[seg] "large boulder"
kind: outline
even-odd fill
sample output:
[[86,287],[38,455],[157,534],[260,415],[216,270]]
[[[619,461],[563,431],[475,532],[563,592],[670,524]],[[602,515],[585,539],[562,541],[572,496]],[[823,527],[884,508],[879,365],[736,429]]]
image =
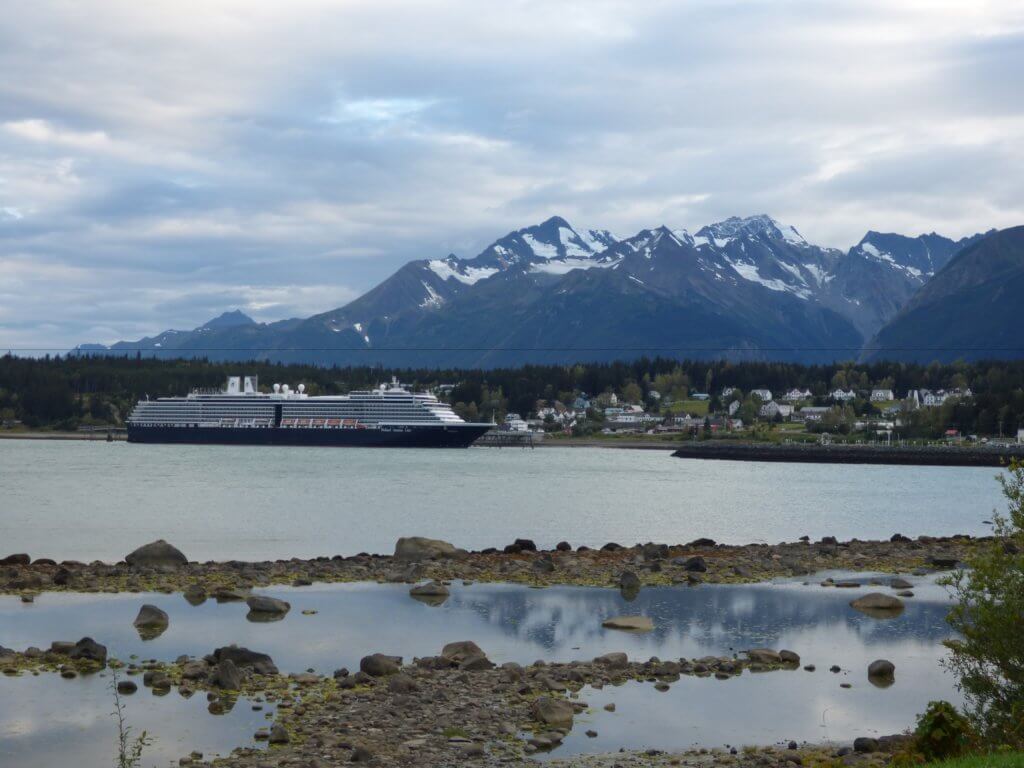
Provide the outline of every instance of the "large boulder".
[[440,655],[452,665],[468,671],[475,671],[489,669],[495,666],[477,644],[472,641],[457,641],[445,645]]
[[360,662],[360,670],[364,673],[373,677],[382,677],[400,672],[401,657],[390,656],[383,654],[377,653],[363,657]]
[[174,570],[187,565],[188,561],[184,554],[166,541],[161,539],[138,548],[125,557],[125,561],[134,568],[150,568],[160,570]]
[[532,706],[532,713],[535,719],[547,725],[557,728],[571,728],[573,724],[574,709],[570,702],[560,699],[543,696],[535,700]]
[[396,543],[394,555],[394,559],[411,561],[437,559],[456,558],[466,554],[464,550],[457,549],[454,545],[446,541],[421,537],[401,537]]
[[0,566],[11,566],[16,565],[20,566],[29,565],[31,561],[29,554],[20,553],[18,554],[13,554],[0,559]]
[[91,638],[86,637],[81,639],[68,650],[67,654],[70,659],[81,659],[99,662],[105,664],[107,657],[107,648],[96,642]]
[[247,648],[233,645],[216,649],[212,655],[214,664],[224,660],[229,660],[239,667],[251,667],[257,674],[266,675],[278,675],[278,669],[269,655],[251,650]]
[[611,652],[594,658],[593,663],[604,666],[610,669],[624,669],[628,667],[628,658],[626,653],[620,652]]

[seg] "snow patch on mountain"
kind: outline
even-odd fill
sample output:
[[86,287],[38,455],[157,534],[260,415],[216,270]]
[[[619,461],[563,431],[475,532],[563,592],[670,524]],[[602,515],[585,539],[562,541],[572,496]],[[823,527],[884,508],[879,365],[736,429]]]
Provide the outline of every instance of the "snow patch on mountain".
[[454,279],[466,285],[472,285],[499,272],[498,268],[480,267],[475,267],[464,264],[453,264],[447,260],[430,260],[427,267],[442,279]]
[[812,294],[809,290],[797,286],[793,286],[781,280],[763,277],[760,273],[758,267],[752,263],[726,259],[735,272],[748,281],[757,283],[769,289],[774,291],[791,293],[804,300],[809,300]]
[[425,281],[420,281],[426,291],[426,298],[418,305],[423,308],[437,308],[443,305],[445,301],[443,297],[428,283]]

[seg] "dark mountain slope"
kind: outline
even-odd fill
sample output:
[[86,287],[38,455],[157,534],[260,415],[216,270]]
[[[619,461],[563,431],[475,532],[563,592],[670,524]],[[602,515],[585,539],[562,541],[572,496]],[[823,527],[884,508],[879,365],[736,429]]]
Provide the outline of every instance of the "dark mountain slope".
[[987,359],[992,358],[1012,359],[1024,356],[1024,226],[1004,230],[987,235],[959,253],[924,286],[888,325],[884,327],[868,345],[867,359],[896,359],[919,362]]

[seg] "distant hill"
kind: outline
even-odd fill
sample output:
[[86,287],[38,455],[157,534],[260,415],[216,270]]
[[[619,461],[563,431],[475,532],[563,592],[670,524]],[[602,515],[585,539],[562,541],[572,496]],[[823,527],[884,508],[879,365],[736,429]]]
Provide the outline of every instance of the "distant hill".
[[880,330],[868,345],[867,359],[896,359],[917,362],[1024,358],[1024,225],[988,234],[974,242],[959,253],[920,289],[892,321]]
[[471,367],[623,359],[656,354],[679,357],[822,362],[856,357],[863,345],[959,250],[982,236],[956,241],[933,234],[916,237],[870,232],[848,252],[810,244],[795,228],[763,215],[730,218],[703,227],[695,233],[660,226],[620,239],[606,230],[577,230],[559,216],[505,235],[472,258],[448,257],[411,261],[374,288],[345,306],[308,318],[261,324],[234,310],[190,331],[172,330],[150,338],[110,345],[82,345],[80,351],[137,351],[160,357],[201,356],[217,359],[266,359],[282,362]]

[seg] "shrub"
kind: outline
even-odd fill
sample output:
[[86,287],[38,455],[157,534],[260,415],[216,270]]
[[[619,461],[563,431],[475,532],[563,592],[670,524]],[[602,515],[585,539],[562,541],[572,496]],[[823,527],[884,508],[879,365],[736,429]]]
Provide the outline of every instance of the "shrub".
[[962,755],[971,745],[974,739],[974,733],[970,721],[951,704],[945,701],[932,701],[925,712],[919,716],[917,727],[914,734],[913,746],[914,752],[929,761],[945,759]]
[[948,617],[949,623],[962,637],[947,643],[952,653],[945,663],[956,674],[958,686],[965,696],[968,713],[976,730],[991,745],[1024,746],[1024,463],[1014,461],[1009,468],[1009,476],[999,478],[1008,502],[1008,516],[994,514],[994,541],[968,560],[968,570],[958,571],[946,580],[956,601]]

